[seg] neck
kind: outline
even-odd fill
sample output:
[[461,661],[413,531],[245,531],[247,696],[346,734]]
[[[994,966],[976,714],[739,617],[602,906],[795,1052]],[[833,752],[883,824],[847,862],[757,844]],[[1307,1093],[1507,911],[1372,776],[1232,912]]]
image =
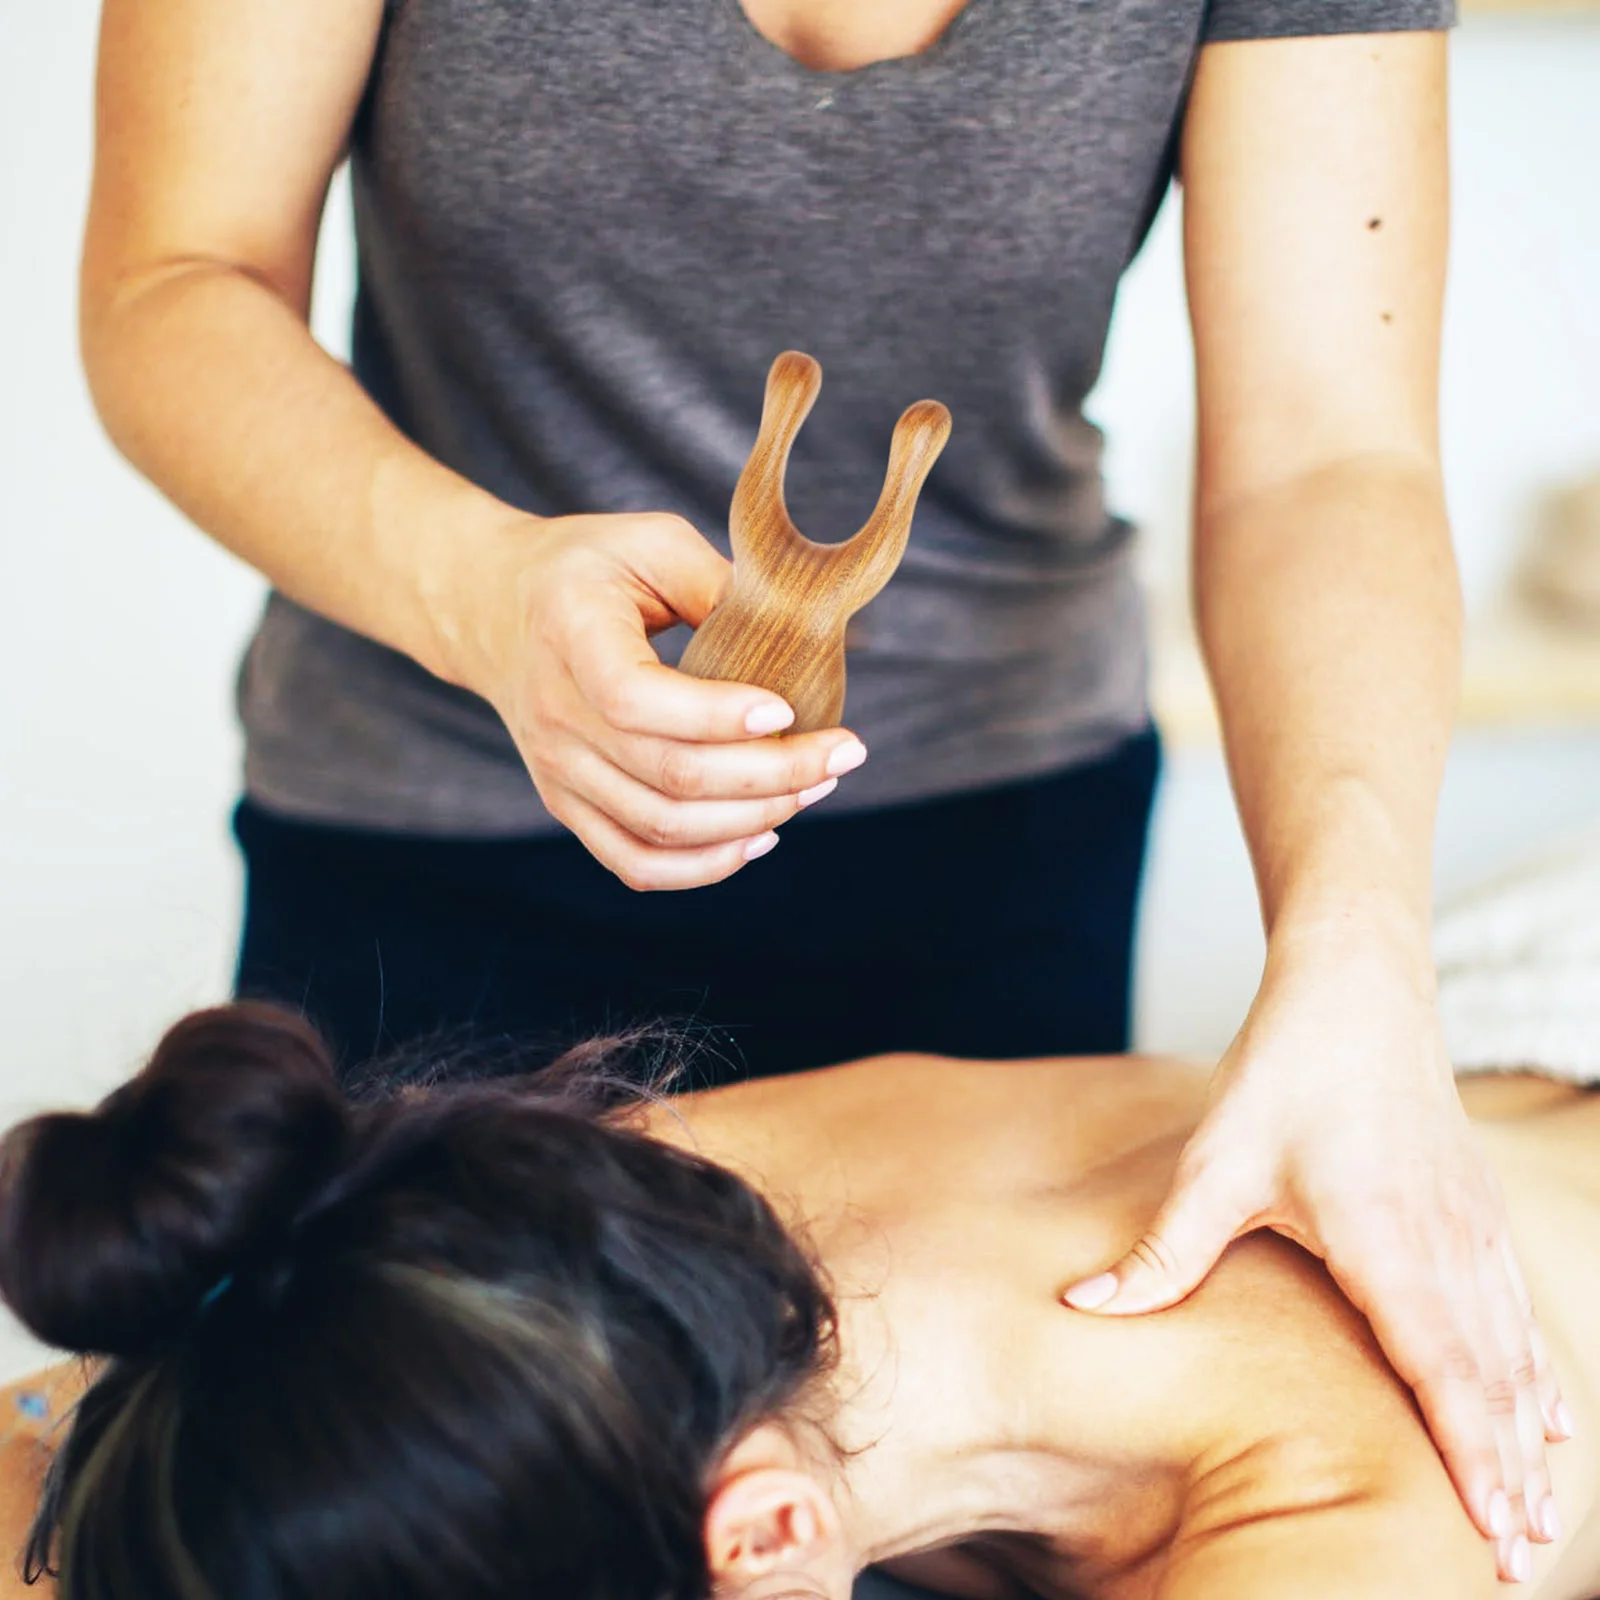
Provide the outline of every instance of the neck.
[[931,1376],[920,1349],[914,1385],[906,1353],[890,1347],[882,1318],[858,1302],[844,1318],[841,1367],[832,1386],[838,1402],[830,1432],[839,1460],[836,1502],[857,1569],[994,1535],[1015,1534],[1046,1542],[1068,1559],[1071,1551],[1109,1555],[1108,1541],[1129,1488],[1125,1471],[1093,1454],[1064,1450],[1061,1438],[1032,1439],[1000,1395],[990,1393],[969,1362],[947,1382]]
[[[1024,1350],[980,1303],[902,1304],[893,1291],[841,1297],[840,1364],[831,1381],[829,1435],[837,1449],[835,1502],[856,1567],[901,1560],[903,1576],[937,1587],[967,1586],[950,1547],[982,1541],[966,1558],[1000,1562],[1035,1592],[1110,1592],[1166,1546],[1179,1522],[1187,1475],[1180,1460],[1160,1460],[1130,1431],[1077,1427],[1075,1419],[1094,1411],[1070,1367],[1046,1394],[1016,1382],[1015,1362],[1036,1363],[1046,1352]],[[946,1554],[915,1563],[904,1559],[935,1550]]]

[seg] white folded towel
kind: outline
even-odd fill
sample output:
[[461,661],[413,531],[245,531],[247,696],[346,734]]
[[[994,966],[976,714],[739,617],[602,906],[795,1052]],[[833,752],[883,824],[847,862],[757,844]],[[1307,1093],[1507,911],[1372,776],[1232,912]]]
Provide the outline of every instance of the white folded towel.
[[1521,1070],[1579,1084],[1600,1086],[1600,828],[1594,828],[1544,852],[1446,910],[1436,921],[1435,950],[1438,965],[1440,1009],[1448,1048],[1458,1073]]

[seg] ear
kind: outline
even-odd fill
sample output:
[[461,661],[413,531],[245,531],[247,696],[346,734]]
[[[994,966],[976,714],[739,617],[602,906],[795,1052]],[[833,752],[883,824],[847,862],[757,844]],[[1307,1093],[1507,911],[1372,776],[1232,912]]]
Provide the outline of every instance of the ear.
[[777,1572],[816,1572],[838,1555],[841,1531],[838,1515],[828,1490],[806,1467],[789,1436],[777,1427],[761,1426],[753,1431],[724,1458],[706,1513],[704,1538],[713,1582],[719,1590],[737,1592],[750,1581]]

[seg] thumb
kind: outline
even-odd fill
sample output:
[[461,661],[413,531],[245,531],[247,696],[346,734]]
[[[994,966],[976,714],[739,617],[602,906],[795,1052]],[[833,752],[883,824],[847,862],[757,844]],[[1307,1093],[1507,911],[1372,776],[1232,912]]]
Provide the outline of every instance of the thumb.
[[1185,1298],[1202,1282],[1234,1237],[1243,1229],[1246,1218],[1225,1202],[1220,1187],[1204,1175],[1175,1187],[1151,1226],[1127,1254],[1108,1271],[1070,1286],[1062,1297],[1073,1309],[1111,1314],[1134,1314],[1163,1309]]
[[679,619],[697,628],[720,601],[732,581],[733,564],[687,520],[670,514],[639,518],[630,564],[635,577],[645,585],[672,620]]

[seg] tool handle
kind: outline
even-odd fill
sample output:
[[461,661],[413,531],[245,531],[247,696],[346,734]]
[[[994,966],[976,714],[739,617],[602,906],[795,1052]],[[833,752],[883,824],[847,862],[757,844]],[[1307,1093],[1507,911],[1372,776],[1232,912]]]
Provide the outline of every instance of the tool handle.
[[757,684],[785,697],[796,711],[795,733],[837,724],[845,693],[844,638],[848,620],[879,593],[893,575],[903,555],[921,488],[948,438],[952,422],[947,408],[933,400],[918,401],[896,423],[884,485],[871,517],[853,537],[836,545],[813,543],[794,526],[784,499],[784,479],[793,444],[820,391],[822,369],[811,356],[788,350],[770,368],[758,437],[735,490],[729,519],[735,576],[730,592],[697,631],[682,659],[682,669],[692,675]]

